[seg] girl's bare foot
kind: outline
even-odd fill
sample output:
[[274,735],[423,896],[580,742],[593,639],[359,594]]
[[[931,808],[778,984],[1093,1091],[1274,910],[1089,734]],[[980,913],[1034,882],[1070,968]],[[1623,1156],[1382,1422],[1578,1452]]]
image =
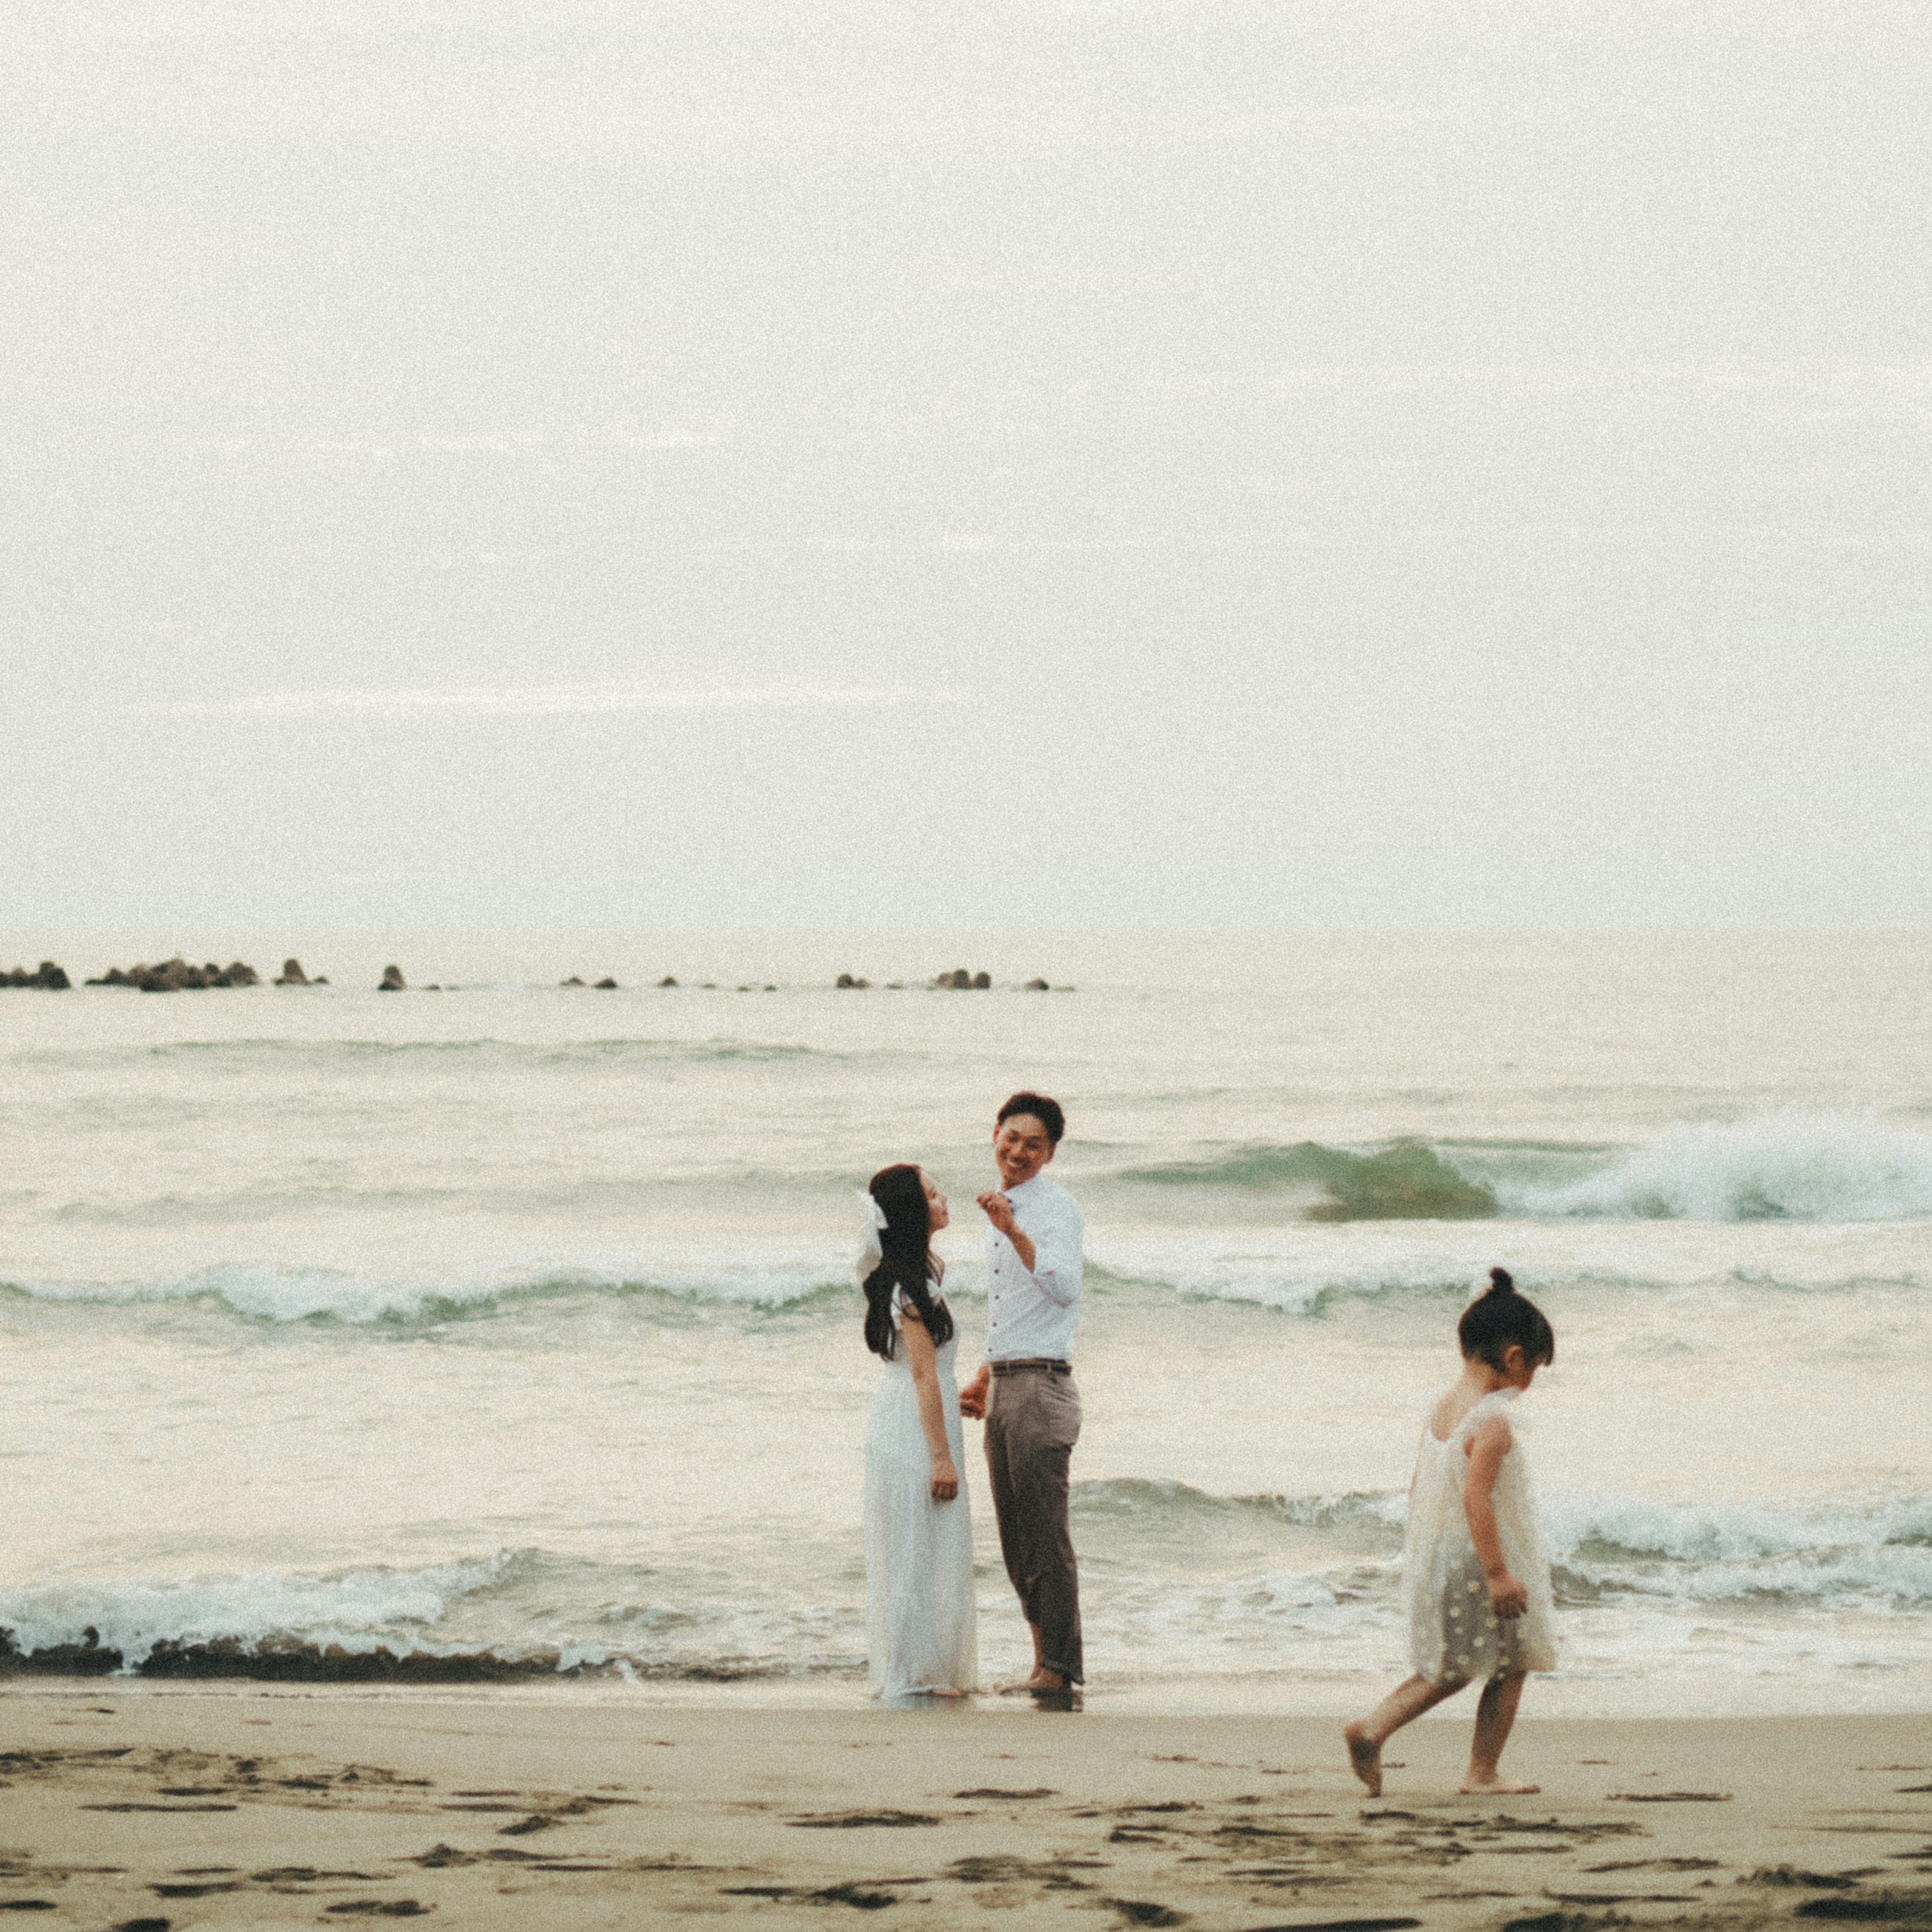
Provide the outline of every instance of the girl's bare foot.
[[1370,1796],[1379,1797],[1382,1790],[1382,1744],[1369,1736],[1361,1720],[1354,1720],[1344,1726],[1344,1733],[1354,1773],[1366,1788]]
[[927,1694],[935,1697],[949,1699],[958,1699],[962,1697],[965,1694],[952,1686],[934,1687]]
[[1520,1782],[1502,1778],[1500,1774],[1492,1774],[1485,1778],[1472,1772],[1458,1789],[1462,1795],[1500,1795],[1514,1796],[1533,1795],[1540,1792],[1539,1784]]

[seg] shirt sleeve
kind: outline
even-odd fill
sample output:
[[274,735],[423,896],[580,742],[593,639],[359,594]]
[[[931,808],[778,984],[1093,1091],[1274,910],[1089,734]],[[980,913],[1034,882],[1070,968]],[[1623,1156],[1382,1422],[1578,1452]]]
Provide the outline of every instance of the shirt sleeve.
[[1035,1262],[1030,1279],[1047,1298],[1063,1308],[1073,1305],[1081,1294],[1083,1273],[1082,1240],[1084,1225],[1078,1208],[1070,1198],[1054,1202],[1050,1213],[1042,1215],[1038,1227],[1022,1228],[1035,1246]]

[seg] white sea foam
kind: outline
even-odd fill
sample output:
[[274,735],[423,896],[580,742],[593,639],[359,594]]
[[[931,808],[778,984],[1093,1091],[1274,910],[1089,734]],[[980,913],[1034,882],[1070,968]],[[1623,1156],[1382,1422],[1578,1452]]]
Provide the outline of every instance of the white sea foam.
[[1234,1239],[1210,1236],[1120,1241],[1102,1238],[1089,1241],[1090,1260],[1106,1275],[1120,1281],[1204,1299],[1251,1303],[1294,1314],[1308,1314],[1338,1298],[1468,1294],[1471,1281],[1468,1263],[1443,1256],[1402,1256],[1388,1250],[1361,1262],[1318,1249],[1302,1238],[1286,1244],[1278,1236],[1263,1234]]
[[621,1675],[716,1678],[862,1668],[862,1604],[754,1588],[720,1598],[708,1570],[665,1573],[601,1565],[526,1549],[414,1570],[377,1565],[320,1574],[272,1570],[181,1579],[52,1580],[0,1592],[0,1623],[9,1666],[72,1670],[82,1652],[128,1675],[143,1672],[360,1678],[389,1669],[448,1677],[610,1668]]
[[1932,1216],[1932,1137],[1900,1131],[1858,1115],[1784,1112],[1734,1124],[1687,1125],[1592,1174],[1556,1186],[1513,1184],[1505,1177],[1491,1183],[1503,1212],[1532,1217],[1681,1218],[1723,1222],[1775,1220],[1820,1222],[1868,1222]]
[[1672,1504],[1648,1498],[1556,1493],[1544,1501],[1544,1520],[1559,1564],[1570,1576],[1597,1588],[1705,1604],[1755,1598],[1824,1606],[1874,1601],[1916,1608],[1932,1605],[1932,1496],[1886,1498],[1863,1506],[1845,1503],[1807,1508],[1734,1503]]
[[[1600,1591],[1700,1603],[1754,1597],[1826,1606],[1877,1599],[1900,1604],[1932,1605],[1932,1493],[1803,1506],[1726,1501],[1684,1504],[1636,1496],[1557,1490],[1544,1496],[1540,1514],[1556,1561],[1570,1579]],[[1228,1533],[1252,1537],[1272,1520],[1290,1531],[1324,1532],[1336,1545],[1329,1562],[1283,1595],[1237,1579],[1174,1585],[1177,1588],[1208,1591],[1220,1618],[1245,1602],[1258,1616],[1336,1600],[1336,1581],[1345,1572],[1359,1585],[1378,1575],[1391,1579],[1406,1511],[1402,1492],[1301,1497],[1216,1498],[1180,1484],[1119,1480],[1078,1486],[1075,1515],[1084,1536],[1108,1554],[1117,1540],[1124,1570],[1146,1568],[1155,1550],[1198,1540],[1219,1518]]]
[[[1835,1234],[1804,1250],[1766,1248],[1756,1232],[1700,1232],[1696,1223],[1630,1224],[1614,1236],[1599,1228],[1580,1240],[1572,1221],[1542,1222],[1376,1223],[1152,1238],[1089,1239],[1088,1286],[1095,1308],[1107,1298],[1255,1305],[1298,1318],[1321,1316],[1350,1304],[1380,1304],[1448,1322],[1496,1262],[1507,1261],[1526,1292],[1599,1298],[1751,1288],[1828,1294],[1873,1287],[1911,1289],[1928,1277],[1923,1245],[1910,1224]],[[459,1262],[374,1274],[342,1267],[238,1260],[136,1279],[64,1278],[0,1274],[0,1292],[111,1312],[138,1304],[197,1306],[257,1322],[418,1326],[542,1313],[556,1324],[593,1317],[601,1305],[622,1302],[640,1320],[697,1308],[818,1310],[828,1321],[844,1318],[855,1288],[845,1241],[706,1253],[670,1247],[618,1255],[598,1252],[466,1266]],[[945,1284],[949,1300],[968,1306],[984,1295],[983,1265],[976,1251],[955,1254]]]
[[500,1583],[516,1558],[508,1553],[413,1571],[376,1566],[314,1576],[272,1571],[169,1581],[50,1582],[0,1592],[0,1626],[10,1632],[14,1650],[24,1655],[62,1646],[82,1644],[119,1653],[124,1670],[137,1670],[160,1644],[197,1645],[232,1641],[249,1648],[276,1639],[364,1653],[382,1644],[434,1650],[428,1631],[459,1597]]
[[[50,1580],[0,1592],[0,1621],[19,1657],[74,1646],[118,1654],[121,1669],[168,1668],[174,1652],[213,1647],[244,1670],[295,1654],[301,1675],[356,1676],[376,1650],[488,1670],[609,1666],[634,1675],[712,1677],[854,1670],[862,1631],[862,1578],[854,1564],[826,1564],[816,1545],[762,1538],[762,1570],[720,1594],[716,1556],[660,1552],[648,1565],[610,1566],[534,1550],[508,1551],[421,1568],[368,1566],[320,1574],[270,1570],[187,1579]],[[1219,1672],[1262,1667],[1330,1672],[1376,1667],[1399,1652],[1401,1492],[1307,1497],[1216,1497],[1178,1484],[1118,1479],[1078,1485],[1074,1500],[1090,1642],[1111,1666]],[[1567,1610],[1587,1619],[1590,1653],[1603,1667],[1642,1648],[1656,1618],[1708,1618],[1712,1605],[1835,1622],[1842,1661],[1884,1661],[1856,1620],[1932,1606],[1932,1495],[1876,1498],[1863,1505],[1672,1504],[1640,1496],[1556,1492],[1543,1505]],[[1893,1629],[1893,1646],[1918,1654],[1912,1631]],[[1006,1606],[994,1588],[984,1607],[997,1620]]]
[[350,1324],[436,1322],[508,1312],[539,1302],[596,1295],[663,1296],[693,1302],[777,1307],[803,1301],[850,1281],[832,1263],[804,1256],[688,1257],[499,1270],[467,1276],[410,1280],[362,1275],[346,1270],[247,1262],[222,1264],[153,1281],[67,1282],[23,1279],[4,1284],[32,1299],[72,1304],[212,1303],[254,1321],[275,1323],[331,1320]]
[[1550,1496],[1542,1504],[1544,1525],[1555,1547],[1573,1553],[1592,1544],[1607,1546],[1629,1557],[1657,1558],[1679,1564],[1735,1563],[1852,1546],[1900,1544],[1932,1546],[1932,1496],[1886,1497],[1862,1504],[1850,1502],[1805,1508],[1755,1503],[1675,1504],[1653,1498],[1576,1492]]

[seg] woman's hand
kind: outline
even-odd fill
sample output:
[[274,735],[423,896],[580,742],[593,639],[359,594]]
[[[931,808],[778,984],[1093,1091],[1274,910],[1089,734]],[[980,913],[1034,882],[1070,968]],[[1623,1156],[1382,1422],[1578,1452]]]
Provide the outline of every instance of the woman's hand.
[[957,1497],[960,1488],[957,1469],[949,1454],[944,1456],[934,1455],[932,1459],[931,1497],[935,1503],[949,1502]]
[[1490,1600],[1492,1612],[1503,1620],[1513,1620],[1527,1613],[1528,1597],[1526,1586],[1505,1570],[1489,1578]]

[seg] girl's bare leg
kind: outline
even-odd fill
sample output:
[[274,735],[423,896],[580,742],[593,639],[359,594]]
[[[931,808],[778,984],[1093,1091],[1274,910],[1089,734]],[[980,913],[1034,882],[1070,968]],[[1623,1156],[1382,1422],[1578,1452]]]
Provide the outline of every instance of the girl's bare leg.
[[1517,1712],[1526,1673],[1515,1672],[1492,1678],[1486,1684],[1479,1701],[1468,1769],[1460,1789],[1463,1793],[1531,1794],[1539,1791],[1539,1786],[1504,1779],[1498,1771],[1500,1757],[1509,1738]]
[[1366,1718],[1352,1721],[1344,1726],[1352,1768],[1372,1796],[1380,1796],[1382,1789],[1381,1750],[1388,1736],[1463,1688],[1466,1679],[1436,1684],[1419,1675],[1413,1675],[1384,1698]]

